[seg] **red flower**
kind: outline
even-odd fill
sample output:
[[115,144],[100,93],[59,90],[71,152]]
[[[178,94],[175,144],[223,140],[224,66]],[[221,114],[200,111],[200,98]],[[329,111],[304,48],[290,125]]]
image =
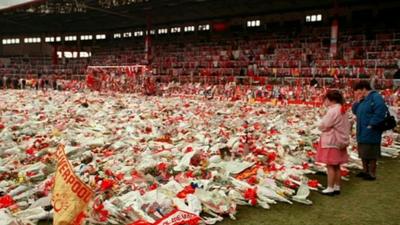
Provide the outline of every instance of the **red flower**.
[[273,152],[269,152],[268,155],[268,162],[270,162],[275,161],[277,156],[276,152],[272,151]]
[[50,146],[48,143],[43,143],[39,145],[39,150],[41,150]]
[[343,176],[344,177],[349,175],[349,171],[347,170],[341,170],[340,173],[341,171],[341,176]]
[[313,188],[317,188],[319,186],[319,182],[316,180],[309,180],[308,182],[308,186]]
[[100,221],[103,222],[107,221],[108,219],[108,214],[109,214],[107,210],[103,210],[101,211],[100,212]]
[[93,207],[93,209],[97,212],[98,212],[104,209],[104,205],[102,204],[95,204]]
[[270,131],[270,135],[275,135],[281,133],[275,129],[271,129]]
[[26,171],[26,176],[31,177],[37,174],[36,172],[32,171],[28,171],[27,173]]
[[153,190],[157,189],[158,186],[157,183],[152,184],[149,188],[149,190]]
[[285,180],[284,183],[285,186],[288,187],[293,183],[289,180]]
[[145,133],[148,134],[150,134],[152,132],[152,128],[150,127],[146,127],[145,129]]
[[256,188],[252,189],[250,188],[246,190],[244,194],[244,198],[249,201],[250,201],[250,204],[254,206],[257,204],[257,195],[256,190],[257,190]]
[[0,209],[2,208],[6,208],[14,204],[14,202],[13,198],[9,195],[5,195],[5,196],[0,197]]
[[116,178],[119,180],[123,180],[125,175],[124,173],[120,173],[116,175]]
[[101,191],[105,191],[112,188],[114,184],[114,181],[110,179],[104,179],[101,184]]
[[285,186],[293,189],[298,188],[298,185],[294,183],[289,180],[285,180],[284,183]]
[[258,182],[256,177],[254,176],[251,177],[247,179],[247,183],[251,184],[249,185],[254,185]]
[[109,176],[113,176],[113,172],[109,169],[106,169],[105,172],[106,175]]
[[307,151],[307,156],[311,158],[311,157],[315,156],[316,153],[312,151]]
[[141,178],[140,174],[136,171],[132,171],[131,174],[132,178],[136,179]]
[[188,194],[192,194],[196,191],[195,190],[191,185],[186,186],[182,191],[180,191],[177,195],[177,197],[180,198],[185,199]]
[[176,195],[177,197],[182,199],[186,198],[186,193],[185,193],[181,191],[182,192],[180,192]]
[[74,120],[78,123],[83,122],[86,120],[83,118],[78,117],[79,118],[77,118]]
[[261,128],[261,124],[257,122],[253,125],[255,130],[260,130]]
[[271,171],[277,171],[276,165],[273,163],[269,165],[268,170]]
[[109,157],[113,155],[115,153],[111,150],[107,150],[102,154],[106,157]]
[[187,147],[185,151],[185,153],[188,153],[193,151],[193,148],[191,147]]
[[198,154],[197,154],[193,156],[190,161],[190,164],[194,166],[199,166],[201,161],[201,156]]
[[103,222],[107,221],[108,219],[108,214],[109,214],[107,210],[104,209],[104,205],[102,204],[98,204],[93,206],[94,210],[100,215],[100,221]]
[[185,176],[189,178],[193,178],[194,176],[193,171],[187,171],[185,174]]
[[30,149],[29,147],[26,151],[26,154],[31,155],[35,154],[36,150],[36,148],[32,147]]
[[6,127],[2,124],[0,124],[0,130],[4,129]]
[[160,171],[165,171],[167,168],[167,164],[165,163],[160,163],[157,165],[157,169]]
[[53,189],[55,181],[55,177],[52,177],[51,179],[45,182],[44,190],[42,191],[45,193],[46,197],[52,189]]

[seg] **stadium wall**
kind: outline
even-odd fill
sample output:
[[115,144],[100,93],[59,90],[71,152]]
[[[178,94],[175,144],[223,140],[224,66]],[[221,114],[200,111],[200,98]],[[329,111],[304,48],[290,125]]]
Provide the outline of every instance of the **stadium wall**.
[[[27,44],[23,43],[16,45],[0,45],[0,55],[3,56],[21,56],[25,55],[34,56],[51,56],[52,50],[52,46],[48,44],[42,42],[42,43],[31,44]],[[23,40],[23,38],[20,39]]]

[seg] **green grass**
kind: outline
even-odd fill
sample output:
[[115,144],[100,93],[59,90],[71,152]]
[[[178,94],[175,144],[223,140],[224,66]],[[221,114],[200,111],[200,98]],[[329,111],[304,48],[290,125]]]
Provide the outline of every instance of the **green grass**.
[[[236,221],[226,218],[216,225],[318,225],[400,225],[400,159],[384,159],[379,162],[377,180],[372,182],[356,178],[353,173],[349,181],[344,181],[342,185],[342,195],[333,197],[325,196],[312,191],[310,198],[314,204],[310,206],[295,203],[292,205],[281,203],[274,205],[268,210],[252,207],[239,207]],[[326,176],[312,176],[325,185]],[[49,224],[45,222],[41,222],[42,225]]]
[[[310,197],[314,205],[308,206],[296,203],[292,205],[279,203],[271,206],[271,209],[267,210],[261,208],[247,207],[241,207],[238,209],[237,220],[234,221],[227,218],[218,225],[302,225],[384,225],[400,225],[400,159],[384,159],[379,162],[377,180],[372,182],[356,178],[353,173],[349,181],[342,182],[342,195],[333,197],[325,196],[313,191]],[[326,176],[315,176],[323,185],[326,181]]]

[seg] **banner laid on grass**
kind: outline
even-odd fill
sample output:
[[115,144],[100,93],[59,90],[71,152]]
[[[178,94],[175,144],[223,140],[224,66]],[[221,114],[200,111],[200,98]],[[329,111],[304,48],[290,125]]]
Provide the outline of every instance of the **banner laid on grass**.
[[65,225],[67,224],[80,225],[85,217],[85,213],[87,206],[93,195],[93,191],[74,174],[73,168],[69,162],[64,150],[64,146],[60,145],[57,150],[55,155],[57,159],[57,169],[55,177],[55,182],[53,190],[52,203],[54,210],[54,214],[53,225]]
[[153,224],[156,225],[198,225],[201,219],[200,217],[194,214],[187,212],[179,210],[174,210],[163,218],[155,223]]

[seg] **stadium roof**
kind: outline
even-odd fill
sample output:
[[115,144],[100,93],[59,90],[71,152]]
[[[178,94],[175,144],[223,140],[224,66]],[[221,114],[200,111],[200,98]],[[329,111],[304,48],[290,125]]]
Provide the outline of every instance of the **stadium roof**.
[[23,6],[22,5],[30,3],[35,2],[34,0],[3,0],[1,1],[0,2],[0,10],[9,9],[13,7],[19,6]]
[[[52,33],[106,31],[135,27],[144,28],[150,18],[152,25],[177,24],[212,19],[222,19],[237,16],[251,16],[294,11],[332,8],[334,0],[323,1],[319,0],[201,0],[47,0],[26,1],[20,0],[9,0],[0,2],[0,34],[5,35],[33,33]],[[361,4],[380,4],[384,2],[397,2],[393,0],[337,0],[339,5],[346,6]]]

